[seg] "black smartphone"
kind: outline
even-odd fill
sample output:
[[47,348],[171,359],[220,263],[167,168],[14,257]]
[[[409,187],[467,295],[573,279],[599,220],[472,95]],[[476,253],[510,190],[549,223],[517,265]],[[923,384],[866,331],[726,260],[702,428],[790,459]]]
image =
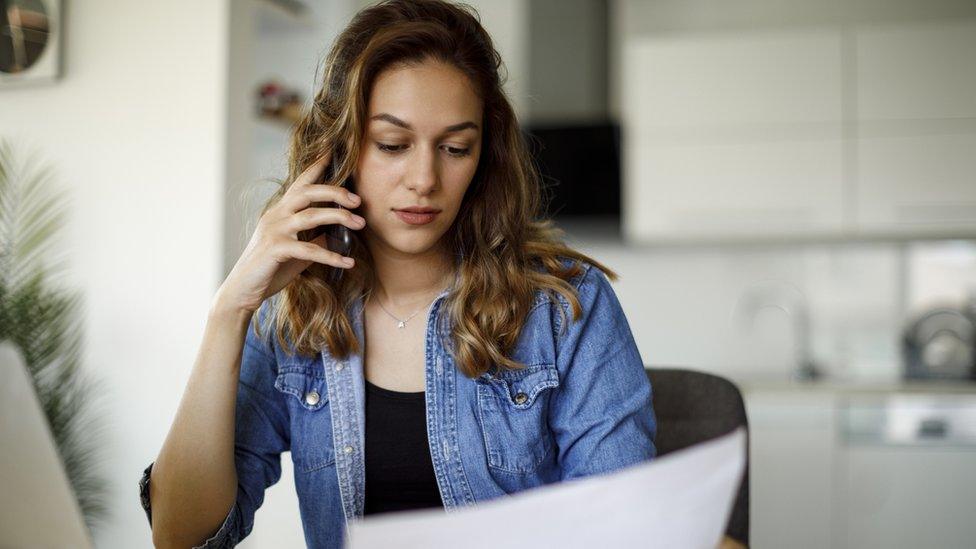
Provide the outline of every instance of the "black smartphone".
[[[326,233],[326,242],[328,249],[344,256],[348,256],[352,250],[353,238],[350,229],[344,225],[338,223],[320,226],[313,230],[309,240],[316,238],[324,232]],[[346,269],[341,267],[335,267],[330,271],[329,282],[334,285],[338,283]],[[324,184],[333,178],[333,165],[329,163],[319,184]],[[355,193],[354,177],[350,176],[341,185],[348,190]],[[343,205],[333,202],[327,202],[324,207],[332,207],[345,209]]]

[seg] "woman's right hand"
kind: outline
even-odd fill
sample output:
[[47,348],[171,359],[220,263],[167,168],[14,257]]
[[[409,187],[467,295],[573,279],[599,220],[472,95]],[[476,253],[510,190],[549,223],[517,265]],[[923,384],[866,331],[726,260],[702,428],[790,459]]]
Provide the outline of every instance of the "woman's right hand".
[[[354,265],[351,257],[346,264],[342,255],[329,250],[326,245],[326,231],[312,241],[304,242],[298,239],[299,232],[327,224],[342,224],[354,230],[365,228],[365,220],[349,210],[360,206],[361,198],[342,187],[315,183],[330,160],[330,154],[326,154],[302,173],[291,185],[279,201],[262,216],[246,248],[221,286],[216,299],[222,308],[253,313],[265,299],[277,293],[314,262],[341,268],[350,268]],[[335,202],[350,209],[309,207],[313,202]]]

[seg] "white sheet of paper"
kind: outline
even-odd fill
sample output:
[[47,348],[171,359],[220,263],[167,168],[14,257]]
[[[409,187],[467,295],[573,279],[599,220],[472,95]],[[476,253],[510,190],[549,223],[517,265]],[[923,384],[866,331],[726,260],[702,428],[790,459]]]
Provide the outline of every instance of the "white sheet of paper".
[[662,548],[715,549],[723,535],[745,466],[746,435],[742,427],[727,435],[650,461],[612,472],[543,486],[446,512],[442,509],[425,509],[373,515],[349,522],[346,549],[374,549],[394,547],[403,549],[438,548],[495,549],[501,546],[578,548]]

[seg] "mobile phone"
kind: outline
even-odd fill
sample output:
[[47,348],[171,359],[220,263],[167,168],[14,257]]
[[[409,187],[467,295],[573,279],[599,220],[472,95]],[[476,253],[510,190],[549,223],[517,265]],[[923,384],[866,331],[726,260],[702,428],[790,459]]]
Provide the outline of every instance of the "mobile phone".
[[[348,256],[352,250],[353,240],[351,230],[344,225],[338,223],[319,226],[313,230],[310,240],[315,238],[325,232],[328,249],[344,256]],[[330,284],[334,285],[338,283],[346,269],[341,267],[334,267],[328,275]],[[334,166],[330,163],[324,172],[322,180],[318,183],[324,184],[332,179]],[[350,174],[341,185],[351,192],[355,192],[354,178]],[[334,202],[327,202],[325,207],[332,207],[345,209],[342,205]]]

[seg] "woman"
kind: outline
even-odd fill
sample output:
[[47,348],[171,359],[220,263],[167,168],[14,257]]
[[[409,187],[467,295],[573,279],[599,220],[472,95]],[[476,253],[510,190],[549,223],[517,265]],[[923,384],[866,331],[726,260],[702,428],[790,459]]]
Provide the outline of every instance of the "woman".
[[[388,1],[362,10],[338,38],[329,55],[323,86],[291,138],[289,181],[266,205],[250,242],[214,298],[202,345],[174,422],[156,461],[145,469],[140,491],[157,546],[231,547],[249,534],[265,489],[280,479],[280,453],[291,450],[305,537],[309,547],[341,547],[348,521],[372,513],[433,506],[453,509],[545,484],[608,472],[654,458],[655,425],[650,386],[626,319],[607,278],[617,276],[598,262],[563,245],[550,221],[539,221],[540,184],[498,74],[500,59],[477,17],[461,6],[438,1]],[[348,227],[354,241],[347,263],[314,229],[331,225]]]

